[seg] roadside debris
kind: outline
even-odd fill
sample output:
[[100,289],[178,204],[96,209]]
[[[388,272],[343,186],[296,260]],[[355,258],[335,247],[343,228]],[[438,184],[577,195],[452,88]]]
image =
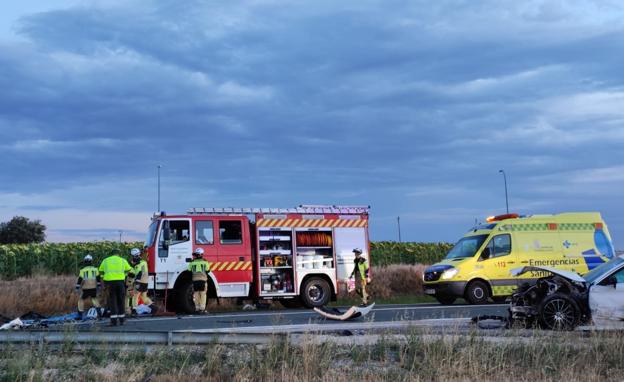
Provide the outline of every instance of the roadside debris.
[[344,321],[366,316],[374,307],[375,303],[365,306],[353,306],[346,311],[342,311],[336,308],[320,307],[315,307],[313,310],[325,317],[334,320]]

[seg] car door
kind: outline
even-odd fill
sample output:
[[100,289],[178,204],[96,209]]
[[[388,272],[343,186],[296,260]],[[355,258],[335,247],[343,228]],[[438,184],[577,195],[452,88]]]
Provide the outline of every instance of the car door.
[[624,266],[601,280],[595,285],[591,286],[589,297],[589,303],[593,318],[596,320],[624,320]]

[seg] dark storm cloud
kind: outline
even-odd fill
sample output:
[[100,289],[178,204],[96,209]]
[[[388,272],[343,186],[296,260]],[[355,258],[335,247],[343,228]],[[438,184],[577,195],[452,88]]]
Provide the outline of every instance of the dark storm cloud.
[[[19,199],[20,204],[147,211],[153,209],[155,164],[163,163],[163,193],[171,210],[204,205],[286,206],[302,203],[373,204],[373,238],[392,238],[394,229],[391,220],[401,214],[412,240],[451,240],[476,218],[500,211],[504,203],[499,168],[505,168],[510,177],[513,207],[524,213],[549,213],[570,210],[599,210],[615,222],[622,211],[612,187],[624,186],[623,179],[609,180],[610,169],[623,165],[618,151],[624,141],[622,77],[622,37],[621,8],[617,3],[493,2],[488,1],[339,3],[252,2],[142,1],[107,7],[83,6],[23,16],[16,28],[27,43],[5,42],[0,52],[0,144],[5,171],[0,174],[0,192],[36,195],[34,201]],[[587,185],[566,181],[580,175],[593,179],[601,197],[592,197]],[[621,221],[612,230],[624,235]]]

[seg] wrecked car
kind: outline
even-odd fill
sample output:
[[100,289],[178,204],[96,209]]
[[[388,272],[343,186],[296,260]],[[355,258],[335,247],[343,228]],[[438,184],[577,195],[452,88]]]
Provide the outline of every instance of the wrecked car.
[[607,262],[600,265],[583,276],[573,272],[546,267],[534,266],[529,266],[513,269],[510,274],[516,277],[527,272],[534,272],[545,275],[533,283],[521,284],[511,297],[510,318],[511,323],[523,323],[525,327],[531,327],[538,326],[545,329],[558,330],[571,330],[580,325],[600,323],[607,321],[624,321],[624,255],[620,255]]

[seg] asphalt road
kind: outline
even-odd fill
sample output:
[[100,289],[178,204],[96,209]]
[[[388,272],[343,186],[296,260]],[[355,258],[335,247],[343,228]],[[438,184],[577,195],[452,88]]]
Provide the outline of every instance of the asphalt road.
[[[217,313],[201,316],[148,317],[128,319],[123,327],[107,327],[108,319],[95,323],[78,325],[79,330],[124,331],[172,331],[246,328],[253,327],[274,327],[300,325],[320,326],[325,325],[341,325],[340,321],[327,320],[312,310],[302,309],[288,309],[284,310],[275,310]],[[442,318],[470,318],[481,315],[496,315],[503,316],[507,315],[508,304],[470,305],[458,305],[444,306],[436,304],[416,304],[412,305],[377,305],[369,315],[349,322],[373,322],[377,323],[420,320]]]

